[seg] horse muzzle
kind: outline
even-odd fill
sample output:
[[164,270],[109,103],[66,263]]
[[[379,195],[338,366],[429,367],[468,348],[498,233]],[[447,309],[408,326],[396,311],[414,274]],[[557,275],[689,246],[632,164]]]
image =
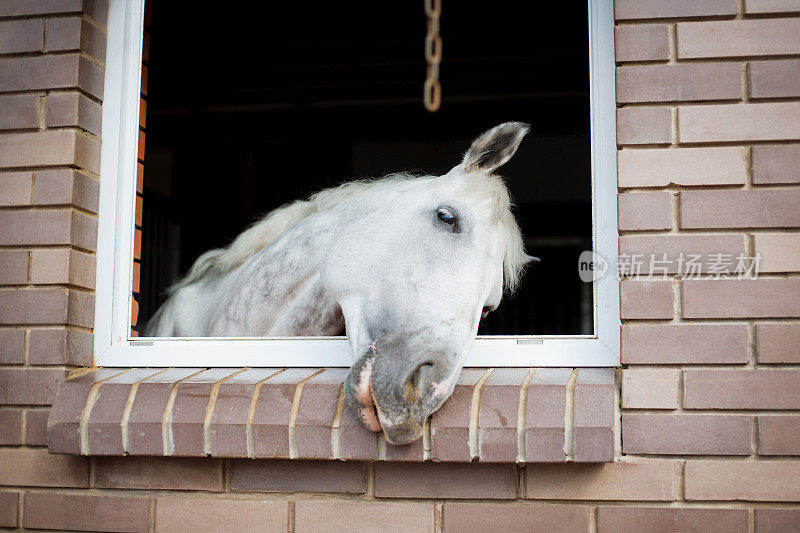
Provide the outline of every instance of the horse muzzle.
[[429,352],[423,357],[405,357],[391,348],[398,348],[394,342],[375,345],[352,366],[345,384],[346,397],[351,407],[358,413],[363,424],[372,431],[383,431],[387,442],[396,445],[408,444],[418,439],[422,434],[425,421],[446,399],[451,391],[442,391],[440,384],[446,382],[453,369],[449,370],[444,352]]

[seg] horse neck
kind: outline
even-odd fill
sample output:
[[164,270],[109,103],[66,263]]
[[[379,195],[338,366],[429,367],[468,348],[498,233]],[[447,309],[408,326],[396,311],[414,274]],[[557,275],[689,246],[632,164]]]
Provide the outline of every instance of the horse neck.
[[334,234],[334,222],[330,214],[318,213],[309,216],[288,229],[221,281],[216,292],[218,297],[224,304],[217,318],[211,323],[212,334],[221,335],[303,336],[310,335],[334,335],[341,332],[343,325],[339,306],[326,292],[322,286],[319,273],[324,254]]

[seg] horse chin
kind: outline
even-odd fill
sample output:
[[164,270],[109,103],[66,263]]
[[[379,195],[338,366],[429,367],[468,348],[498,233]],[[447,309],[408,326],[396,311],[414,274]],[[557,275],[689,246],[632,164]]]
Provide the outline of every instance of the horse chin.
[[401,429],[397,428],[394,430],[389,430],[384,427],[384,436],[387,442],[392,445],[396,445],[396,446],[409,444],[417,440],[422,436],[423,430],[422,426],[414,428],[405,427]]

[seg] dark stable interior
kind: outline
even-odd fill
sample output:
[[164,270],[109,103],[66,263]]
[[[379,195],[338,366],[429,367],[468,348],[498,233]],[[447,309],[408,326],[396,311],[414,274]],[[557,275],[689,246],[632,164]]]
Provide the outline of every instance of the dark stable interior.
[[528,267],[520,289],[482,322],[479,335],[592,334],[592,286],[579,281],[577,263],[581,250],[591,249],[591,232],[588,44],[586,7],[579,2],[517,2],[505,0],[491,3],[464,1],[444,3],[440,24],[443,42],[441,110],[430,113],[423,106],[425,16],[423,2],[244,3],[231,10],[186,9],[181,2],[153,2],[151,23],[144,193],[143,250],[139,321],[143,325],[166,297],[165,289],[187,270],[201,252],[226,245],[251,223],[273,208],[344,181],[403,171],[442,174],[458,163],[475,135],[509,119],[531,123],[532,130],[513,159],[498,171],[508,182],[529,254],[541,257],[541,263]]

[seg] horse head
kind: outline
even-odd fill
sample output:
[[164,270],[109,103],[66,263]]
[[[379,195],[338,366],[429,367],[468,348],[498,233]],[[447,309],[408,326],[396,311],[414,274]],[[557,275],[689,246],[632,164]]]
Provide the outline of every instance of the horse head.
[[387,187],[383,195],[370,195],[360,202],[349,202],[349,223],[339,227],[320,269],[323,287],[340,305],[355,360],[345,383],[346,398],[370,430],[384,432],[387,441],[393,444],[411,443],[422,435],[424,421],[450,397],[465,359],[475,339],[481,317],[498,307],[505,290],[513,289],[529,256],[525,254],[520,230],[514,218],[506,185],[493,172],[513,156],[530,127],[525,124],[513,122],[499,125],[475,139],[461,162],[445,175],[410,179],[397,187]]

